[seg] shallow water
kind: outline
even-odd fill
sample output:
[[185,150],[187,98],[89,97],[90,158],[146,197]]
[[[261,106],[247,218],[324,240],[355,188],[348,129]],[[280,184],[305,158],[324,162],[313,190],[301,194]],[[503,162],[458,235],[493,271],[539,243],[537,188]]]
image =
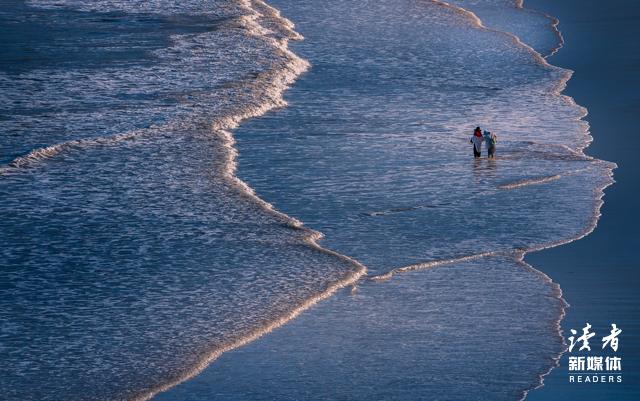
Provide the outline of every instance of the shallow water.
[[213,399],[236,400],[455,400],[483,399],[518,400],[522,391],[532,385],[531,366],[545,361],[540,355],[553,355],[558,349],[560,339],[551,340],[543,333],[552,331],[558,304],[552,288],[544,277],[507,259],[490,258],[404,274],[384,283],[362,282],[355,293],[344,290],[276,331],[254,343],[223,356],[196,378],[154,398],[158,400],[192,400]]
[[[296,20],[306,40],[295,45],[295,50],[314,65],[287,94],[290,107],[246,123],[236,134],[239,152],[239,175],[265,199],[327,235],[323,243],[364,263],[372,273],[381,273],[393,267],[484,252],[528,249],[579,235],[592,224],[599,188],[609,181],[609,164],[583,156],[580,150],[589,140],[586,123],[578,120],[585,111],[555,91],[568,72],[543,63],[531,50],[515,44],[509,36],[475,28],[466,16],[431,2],[404,2],[390,11],[384,4],[363,2],[359,8],[340,1],[319,10],[299,2],[294,5],[276,3]],[[472,160],[468,138],[476,123],[499,134],[497,160]],[[384,24],[374,19],[380,13],[386,16]],[[467,48],[481,49],[475,54]]]
[[[259,195],[326,235],[321,244],[362,261],[379,283],[361,282],[353,296],[344,292],[256,343],[224,356],[197,378],[157,397],[166,400],[211,398],[240,399],[466,399],[519,399],[539,382],[563,347],[557,325],[564,305],[554,284],[519,262],[520,252],[560,244],[588,233],[595,223],[601,188],[610,183],[610,164],[584,156],[580,150],[589,143],[583,109],[558,93],[570,73],[548,65],[539,55],[513,37],[493,30],[509,26],[494,15],[489,29],[480,29],[469,15],[427,2],[405,2],[390,8],[381,2],[335,3],[318,8],[310,3],[280,1],[273,3],[295,21],[305,40],[293,48],[314,66],[285,95],[290,107],[247,123],[238,130],[239,174]],[[476,124],[494,130],[499,138],[497,160],[472,160],[468,136]],[[559,45],[557,34],[548,28],[553,21],[534,14],[531,26],[518,26],[551,50]],[[504,15],[521,12],[510,3]],[[481,4],[474,4],[481,19],[485,14]],[[534,35],[544,27],[546,34]]]
[[[561,243],[588,233],[595,223],[601,188],[610,183],[611,165],[581,154],[589,139],[583,109],[558,93],[570,73],[547,64],[539,54],[505,31],[513,32],[544,55],[553,52],[560,42],[549,18],[505,2],[454,2],[479,16],[433,1],[334,1],[326,3],[278,0],[272,3],[298,25],[296,30],[273,9],[259,2],[210,1],[172,2],[69,1],[17,3],[2,11],[2,34],[20,39],[1,46],[0,85],[4,100],[0,220],[3,237],[1,278],[0,388],[9,399],[124,399],[144,397],[193,375],[219,354],[267,332],[365,271],[388,280],[359,282],[355,294],[345,290],[248,348],[225,355],[201,376],[159,397],[182,400],[203,395],[226,399],[434,398],[434,393],[461,400],[474,390],[494,399],[516,399],[539,382],[563,347],[556,327],[564,306],[557,285],[520,261],[522,251]],[[476,124],[498,133],[498,158],[472,160],[468,136]],[[236,179],[233,143],[228,133],[241,120],[286,105],[280,94],[308,67],[312,66],[287,93],[288,107],[247,122],[236,131],[239,168]],[[451,362],[451,376],[437,376],[443,362]],[[326,235],[318,248],[316,232],[300,227],[299,222]],[[468,342],[471,327],[479,345]]]
[[[223,349],[253,334],[332,287],[361,273],[361,266],[313,245],[314,232],[295,228],[296,222],[261,203],[233,176],[233,152],[224,128],[232,127],[237,119],[281,104],[278,93],[304,63],[287,53],[285,38],[294,37],[285,21],[236,3],[193,3],[193,12],[186,12],[184,3],[174,11],[156,3],[155,9],[131,9],[131,3],[78,3],[79,7],[54,5],[52,9],[17,5],[13,15],[5,10],[5,28],[25,42],[2,50],[16,58],[4,67],[1,78],[10,107],[4,114],[3,174],[0,178],[2,248],[0,360],[0,386],[4,399],[128,399],[169,383],[205,361],[213,349]],[[95,31],[114,32],[95,43],[79,43]],[[65,47],[88,46],[95,54],[65,53]],[[50,28],[50,35],[18,19],[30,19]],[[281,30],[263,33],[257,21]],[[77,27],[65,19],[76,19]]]

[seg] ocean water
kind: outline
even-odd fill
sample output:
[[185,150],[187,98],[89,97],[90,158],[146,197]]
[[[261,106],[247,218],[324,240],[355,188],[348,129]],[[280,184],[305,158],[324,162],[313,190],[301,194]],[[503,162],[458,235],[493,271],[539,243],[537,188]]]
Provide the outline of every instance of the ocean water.
[[[604,188],[611,183],[612,164],[582,154],[590,139],[584,110],[561,92],[571,72],[549,65],[543,57],[557,51],[563,42],[554,19],[510,1],[271,1],[45,1],[10,2],[0,13],[1,57],[0,71],[2,138],[0,145],[0,230],[2,237],[0,280],[0,391],[9,400],[80,400],[147,399],[159,393],[157,399],[320,399],[519,399],[539,384],[564,348],[558,325],[565,306],[559,285],[521,260],[524,253],[581,238],[595,228]],[[497,159],[473,160],[468,136],[477,124],[498,134]]]
[[364,268],[347,258],[319,248],[314,241],[318,234],[299,226],[299,222],[270,209],[233,176],[234,156],[228,131],[239,119],[283,104],[279,92],[307,64],[286,51],[286,40],[296,37],[283,19],[264,5],[260,13],[246,4],[230,2],[154,3],[60,2],[20,4],[2,14],[4,34],[15,39],[3,51],[15,61],[2,66],[3,117],[2,174],[0,178],[2,250],[0,360],[0,391],[4,400],[113,400],[138,398],[185,375],[219,351],[250,338],[332,288],[357,277]]

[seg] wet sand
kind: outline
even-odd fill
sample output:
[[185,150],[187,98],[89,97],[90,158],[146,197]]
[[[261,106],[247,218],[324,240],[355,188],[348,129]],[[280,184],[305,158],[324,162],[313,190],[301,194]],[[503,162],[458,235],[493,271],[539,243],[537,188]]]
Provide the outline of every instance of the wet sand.
[[559,366],[545,380],[545,386],[530,393],[527,400],[637,400],[640,395],[640,314],[637,309],[640,299],[637,249],[640,244],[638,229],[640,218],[638,199],[640,192],[640,159],[637,154],[640,149],[640,137],[637,119],[640,107],[640,8],[637,3],[623,0],[605,2],[594,0],[572,0],[560,2],[551,0],[528,0],[524,6],[546,12],[558,18],[565,41],[564,47],[548,60],[553,64],[576,71],[565,92],[590,111],[586,119],[590,124],[594,141],[585,153],[596,157],[617,163],[619,167],[614,171],[616,183],[607,189],[601,218],[595,231],[586,238],[564,246],[527,255],[527,261],[546,273],[561,286],[565,298],[570,305],[561,326],[566,335],[572,327],[580,333],[586,322],[590,323],[596,331],[590,355],[601,354],[601,337],[609,334],[610,324],[615,323],[623,330],[617,355],[622,358],[622,383],[569,383],[568,354],[563,355]]

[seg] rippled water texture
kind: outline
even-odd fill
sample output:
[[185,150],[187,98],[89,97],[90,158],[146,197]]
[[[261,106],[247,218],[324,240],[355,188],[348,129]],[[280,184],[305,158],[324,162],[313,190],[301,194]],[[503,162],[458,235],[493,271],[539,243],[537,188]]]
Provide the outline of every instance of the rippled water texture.
[[[239,174],[265,199],[327,235],[322,244],[363,262],[377,280],[361,282],[354,294],[343,292],[263,340],[227,355],[194,380],[158,397],[163,400],[200,399],[217,395],[225,399],[487,399],[516,400],[537,385],[563,347],[557,325],[563,306],[558,287],[520,261],[520,252],[558,244],[587,234],[595,222],[602,187],[610,183],[610,164],[584,156],[581,151],[589,142],[583,109],[559,93],[570,72],[548,65],[541,55],[504,30],[511,27],[545,54],[560,45],[551,20],[506,2],[457,2],[475,10],[479,18],[465,11],[429,1],[326,3],[274,1],[307,39],[293,48],[314,66],[287,94],[289,108],[248,123],[238,130]],[[498,158],[474,160],[468,139],[477,124],[498,134]],[[502,20],[516,14],[517,20]]]
[[[20,8],[3,14],[3,28],[25,42],[3,48],[17,59],[3,67],[2,84],[10,109],[3,116],[3,157],[6,163],[0,178],[0,230],[2,234],[0,290],[0,390],[6,400],[107,400],[132,398],[184,377],[219,351],[258,333],[337,284],[361,274],[361,266],[314,246],[312,231],[293,228],[296,222],[261,203],[234,177],[232,144],[222,128],[232,127],[237,119],[282,104],[279,93],[302,62],[286,52],[286,38],[293,33],[280,17],[230,3],[193,3],[193,11],[184,2],[172,9],[156,3],[155,8],[133,9],[126,3],[77,3],[85,7]],[[264,25],[281,31],[262,31]],[[96,55],[77,51],[90,48]],[[20,49],[32,47],[26,56]]]
[[255,343],[224,355],[196,378],[158,396],[157,400],[197,400],[210,399],[239,400],[424,400],[517,400],[533,384],[532,367],[542,362],[540,355],[553,355],[560,345],[541,333],[554,330],[557,299],[547,281],[539,275],[505,258],[490,258],[400,275],[386,283],[362,282],[355,293],[344,291]]
[[[599,188],[609,181],[609,166],[579,152],[589,142],[586,123],[579,120],[585,111],[557,92],[569,72],[549,65],[529,49],[514,42],[513,37],[476,27],[467,15],[431,2],[409,1],[393,4],[382,2],[334,2],[317,10],[311,3],[275,3],[294,19],[306,39],[294,48],[314,66],[287,94],[291,107],[247,123],[237,134],[239,154],[239,175],[275,206],[326,234],[325,245],[361,260],[373,273],[381,273],[393,267],[484,252],[529,249],[580,235],[593,221]],[[477,124],[498,134],[498,157],[494,160],[473,160],[469,136]],[[385,14],[384,22],[375,18]]]
[[[7,399],[126,399],[153,394],[191,376],[214,358],[276,327],[340,286],[359,277],[367,265],[369,276],[256,342],[224,355],[201,375],[157,397],[161,399],[468,399],[471,393],[487,399],[515,400],[537,384],[563,347],[556,327],[564,305],[557,285],[521,261],[522,251],[558,244],[587,234],[596,222],[602,188],[610,183],[611,165],[582,154],[590,139],[583,109],[559,93],[570,72],[548,65],[542,56],[557,50],[560,40],[552,19],[505,1],[338,1],[324,2],[276,0],[272,3],[296,24],[296,30],[272,8],[258,1],[38,1],[12,5],[0,12],[2,35],[12,39],[0,46],[0,97],[5,105],[0,150],[0,230],[3,234],[0,276],[0,389]],[[468,139],[476,124],[499,135],[497,159],[473,160]],[[236,173],[230,132],[242,120],[285,105],[280,95],[308,66],[312,66],[287,93],[288,106],[246,122],[236,131],[239,169]],[[317,232],[300,226],[298,220],[327,236],[316,246]]]

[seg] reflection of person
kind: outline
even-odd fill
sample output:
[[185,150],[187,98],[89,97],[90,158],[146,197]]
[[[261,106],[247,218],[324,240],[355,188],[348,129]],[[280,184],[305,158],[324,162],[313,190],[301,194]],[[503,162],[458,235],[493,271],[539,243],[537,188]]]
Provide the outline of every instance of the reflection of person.
[[481,157],[481,146],[482,142],[484,139],[480,127],[476,127],[470,141],[473,145],[474,155],[475,159]]
[[484,140],[486,143],[488,151],[488,158],[494,158],[494,155],[496,150],[497,136],[493,133],[485,130],[484,133]]

